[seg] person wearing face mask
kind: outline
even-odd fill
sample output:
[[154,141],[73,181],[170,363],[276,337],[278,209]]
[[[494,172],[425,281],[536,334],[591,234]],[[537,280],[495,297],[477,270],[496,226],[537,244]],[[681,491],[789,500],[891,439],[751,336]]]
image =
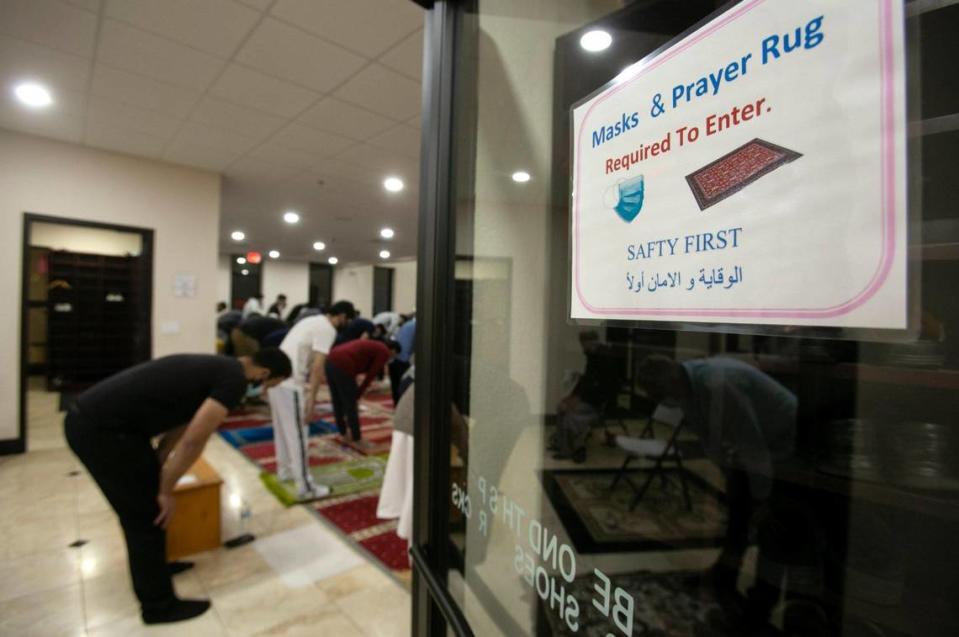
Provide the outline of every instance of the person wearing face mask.
[[104,380],[82,393],[70,408],[64,422],[65,436],[71,449],[83,463],[118,516],[125,538],[134,591],[140,601],[142,620],[148,624],[182,621],[203,614],[211,605],[205,600],[183,600],[175,595],[167,562],[165,530],[175,511],[173,491],[176,483],[200,456],[209,437],[219,427],[231,409],[237,406],[251,383],[272,387],[291,375],[291,362],[281,350],[268,348],[236,359],[216,355],[184,354],[168,356],[134,366]]

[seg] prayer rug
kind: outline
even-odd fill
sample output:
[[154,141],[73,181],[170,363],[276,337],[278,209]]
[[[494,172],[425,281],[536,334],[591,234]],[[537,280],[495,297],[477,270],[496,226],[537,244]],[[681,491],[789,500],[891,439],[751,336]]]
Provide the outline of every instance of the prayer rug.
[[[384,458],[371,456],[352,460],[328,463],[310,467],[310,472],[316,483],[330,487],[331,493],[329,497],[378,490],[382,482],[386,464]],[[281,481],[275,473],[262,472],[261,479],[270,491],[287,506],[300,502],[297,496],[297,489],[294,481]]]
[[390,570],[400,572],[408,570],[410,566],[407,541],[396,535],[396,520],[382,520],[376,517],[376,512],[379,496],[377,492],[357,494],[340,498],[326,499],[313,503],[313,507],[316,511]]
[[780,167],[801,157],[801,154],[757,138],[745,144],[686,176],[686,180],[701,210],[705,209],[735,194],[755,181]]
[[[318,402],[314,413],[316,418],[310,425],[308,460],[311,473],[317,483],[331,486],[330,496],[306,504],[337,528],[362,551],[391,571],[402,581],[410,572],[407,542],[396,535],[397,521],[376,519],[376,509],[392,436],[392,402],[387,391],[378,389],[364,396],[360,402],[360,422],[364,440],[371,444],[364,449],[342,442],[337,431],[330,404],[326,399]],[[287,506],[298,504],[295,484],[278,480],[276,453],[269,415],[265,414],[259,426],[246,427],[236,426],[218,433],[258,467],[265,487]],[[235,413],[230,420],[256,425],[261,412],[255,414]]]
[[[701,584],[702,573],[695,571],[662,572],[638,571],[624,574],[609,574],[612,590],[623,589],[634,599],[632,635],[636,637],[734,637],[724,625],[721,605],[710,588]],[[542,633],[565,637],[575,635],[605,635],[611,631],[611,622],[594,608],[596,577],[592,573],[574,579],[565,590],[578,601],[581,610],[577,632],[571,631],[555,610],[550,610],[546,601],[539,604],[538,622],[543,628]]]
[[[725,534],[726,524],[726,508],[722,493],[693,472],[684,471],[692,503],[692,510],[686,508],[677,469],[665,471],[667,479],[664,483],[658,476],[634,509],[629,510],[636,492],[622,479],[612,492],[609,487],[617,473],[617,469],[601,470],[548,470],[542,472],[543,487],[578,552],[583,553],[600,553],[679,549],[719,546]],[[631,480],[638,486],[644,483],[648,475],[647,470],[628,471]]]

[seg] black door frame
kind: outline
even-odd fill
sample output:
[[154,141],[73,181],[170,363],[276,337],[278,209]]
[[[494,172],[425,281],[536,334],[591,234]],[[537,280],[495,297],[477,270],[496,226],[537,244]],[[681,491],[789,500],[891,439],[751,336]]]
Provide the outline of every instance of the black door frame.
[[464,2],[447,0],[421,4],[427,7],[424,34],[424,58],[422,96],[422,129],[418,247],[416,364],[418,381],[415,385],[414,463],[418,468],[414,477],[413,541],[410,551],[413,563],[411,634],[433,637],[446,636],[448,627],[458,636],[472,636],[472,632],[458,605],[447,590],[449,509],[449,426],[453,371],[449,354],[453,345],[455,246],[455,192],[453,169],[454,64]]
[[143,279],[145,287],[143,291],[144,301],[141,341],[144,345],[145,361],[152,357],[152,334],[154,230],[145,228],[62,217],[28,212],[24,212],[22,224],[20,307],[20,364],[18,384],[18,436],[14,439],[0,441],[0,455],[26,452],[27,402],[28,368],[29,364],[29,346],[28,341],[30,253],[30,231],[33,223],[43,223],[109,230],[141,235],[142,245],[141,254],[145,271]]

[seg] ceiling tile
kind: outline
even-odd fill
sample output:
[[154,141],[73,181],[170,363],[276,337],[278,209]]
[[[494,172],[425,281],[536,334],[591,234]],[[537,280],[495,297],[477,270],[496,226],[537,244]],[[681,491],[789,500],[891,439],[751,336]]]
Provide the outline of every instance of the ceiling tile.
[[421,141],[421,132],[417,129],[401,124],[369,140],[368,144],[404,155],[413,158],[418,158]]
[[274,136],[271,141],[292,149],[308,152],[318,157],[330,157],[346,149],[355,143],[355,141],[338,135],[317,130],[301,124],[293,123],[285,128]]
[[239,157],[239,155],[222,149],[205,146],[195,143],[188,139],[178,139],[169,147],[164,155],[164,159],[171,162],[200,168],[216,172],[220,172]]
[[0,36],[0,74],[3,86],[8,86],[21,79],[32,79],[48,85],[54,94],[63,89],[84,91],[88,82],[90,65],[89,59],[61,52],[42,46],[7,36]]
[[285,117],[293,117],[320,96],[318,94],[290,83],[232,63],[211,89],[211,93],[239,104]]
[[242,4],[256,9],[261,11],[265,11],[269,7],[273,0],[237,0]]
[[331,193],[331,196],[336,196],[359,184],[368,185],[379,185],[382,179],[379,175],[373,175],[366,171],[360,170],[355,165],[339,159],[328,159],[314,165],[312,174],[314,180],[321,179],[325,182],[323,191]]
[[59,91],[56,96],[55,108],[37,111],[28,109],[11,100],[0,100],[0,127],[70,142],[79,143],[82,137],[84,120],[84,97],[82,93],[73,91]]
[[234,132],[191,121],[186,123],[177,135],[174,144],[180,141],[195,145],[226,151],[233,154],[240,155],[248,151],[258,144],[261,140],[238,134]]
[[422,95],[420,84],[378,64],[372,64],[361,71],[333,94],[337,97],[398,121],[408,119],[420,112]]
[[358,143],[335,158],[361,166],[378,180],[388,175],[394,175],[403,179],[408,190],[418,176],[418,162],[413,159],[386,152],[378,148]]
[[249,153],[249,157],[265,162],[292,169],[309,170],[322,158],[317,154],[297,149],[293,149],[271,140]]
[[88,122],[85,137],[85,144],[103,149],[150,158],[158,158],[161,154],[167,140],[144,133],[105,125],[92,125]]
[[95,13],[99,12],[101,0],[64,0],[70,4]]
[[424,11],[409,0],[279,0],[272,10],[272,14],[302,27],[327,39],[371,58],[390,48],[422,25],[424,21]]
[[100,0],[64,0],[66,2],[82,9],[96,13],[100,11]]
[[325,98],[299,117],[299,121],[317,129],[341,134],[357,140],[364,140],[386,130],[395,125],[394,121],[345,102],[332,98]]
[[87,111],[87,125],[99,128],[108,127],[138,133],[146,134],[160,139],[167,140],[181,127],[181,120],[159,112],[125,104],[100,97],[91,97],[88,102]]
[[414,78],[418,81],[421,79],[423,63],[423,31],[419,30],[388,51],[379,58],[378,62],[409,77]]
[[278,180],[291,178],[302,172],[301,169],[279,165],[247,156],[240,159],[230,166],[225,173],[227,177],[247,183],[253,183],[274,182]]
[[264,139],[282,127],[288,120],[281,117],[235,104],[218,98],[207,96],[202,99],[191,117],[193,121],[226,130],[230,130],[243,135],[260,140]]
[[234,52],[259,19],[261,14],[252,9],[228,0],[106,0],[105,15],[128,23],[145,30],[223,58],[229,58]]
[[329,91],[340,84],[367,63],[364,58],[301,30],[272,19],[266,19],[255,31],[236,56],[237,60],[249,66],[265,72],[300,84],[321,92]]
[[133,73],[112,68],[98,63],[94,69],[91,91],[93,95],[165,113],[173,117],[182,119],[188,115],[201,96],[201,91],[194,89],[189,89],[162,82]]
[[64,4],[55,0],[3,0],[0,4],[0,33],[35,42],[62,51],[92,58],[96,36],[97,16],[75,6]]
[[212,56],[110,19],[103,22],[98,51],[98,60],[113,67],[141,74],[147,77],[185,87],[200,90],[206,89],[225,63]]

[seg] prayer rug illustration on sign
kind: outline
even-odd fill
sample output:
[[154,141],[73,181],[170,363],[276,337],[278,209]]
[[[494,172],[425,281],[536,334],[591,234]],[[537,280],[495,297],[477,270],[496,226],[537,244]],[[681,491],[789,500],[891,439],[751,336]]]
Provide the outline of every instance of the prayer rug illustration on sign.
[[760,139],[756,138],[686,176],[686,180],[701,210],[708,208],[738,192],[755,181],[780,167],[801,157],[799,153]]

